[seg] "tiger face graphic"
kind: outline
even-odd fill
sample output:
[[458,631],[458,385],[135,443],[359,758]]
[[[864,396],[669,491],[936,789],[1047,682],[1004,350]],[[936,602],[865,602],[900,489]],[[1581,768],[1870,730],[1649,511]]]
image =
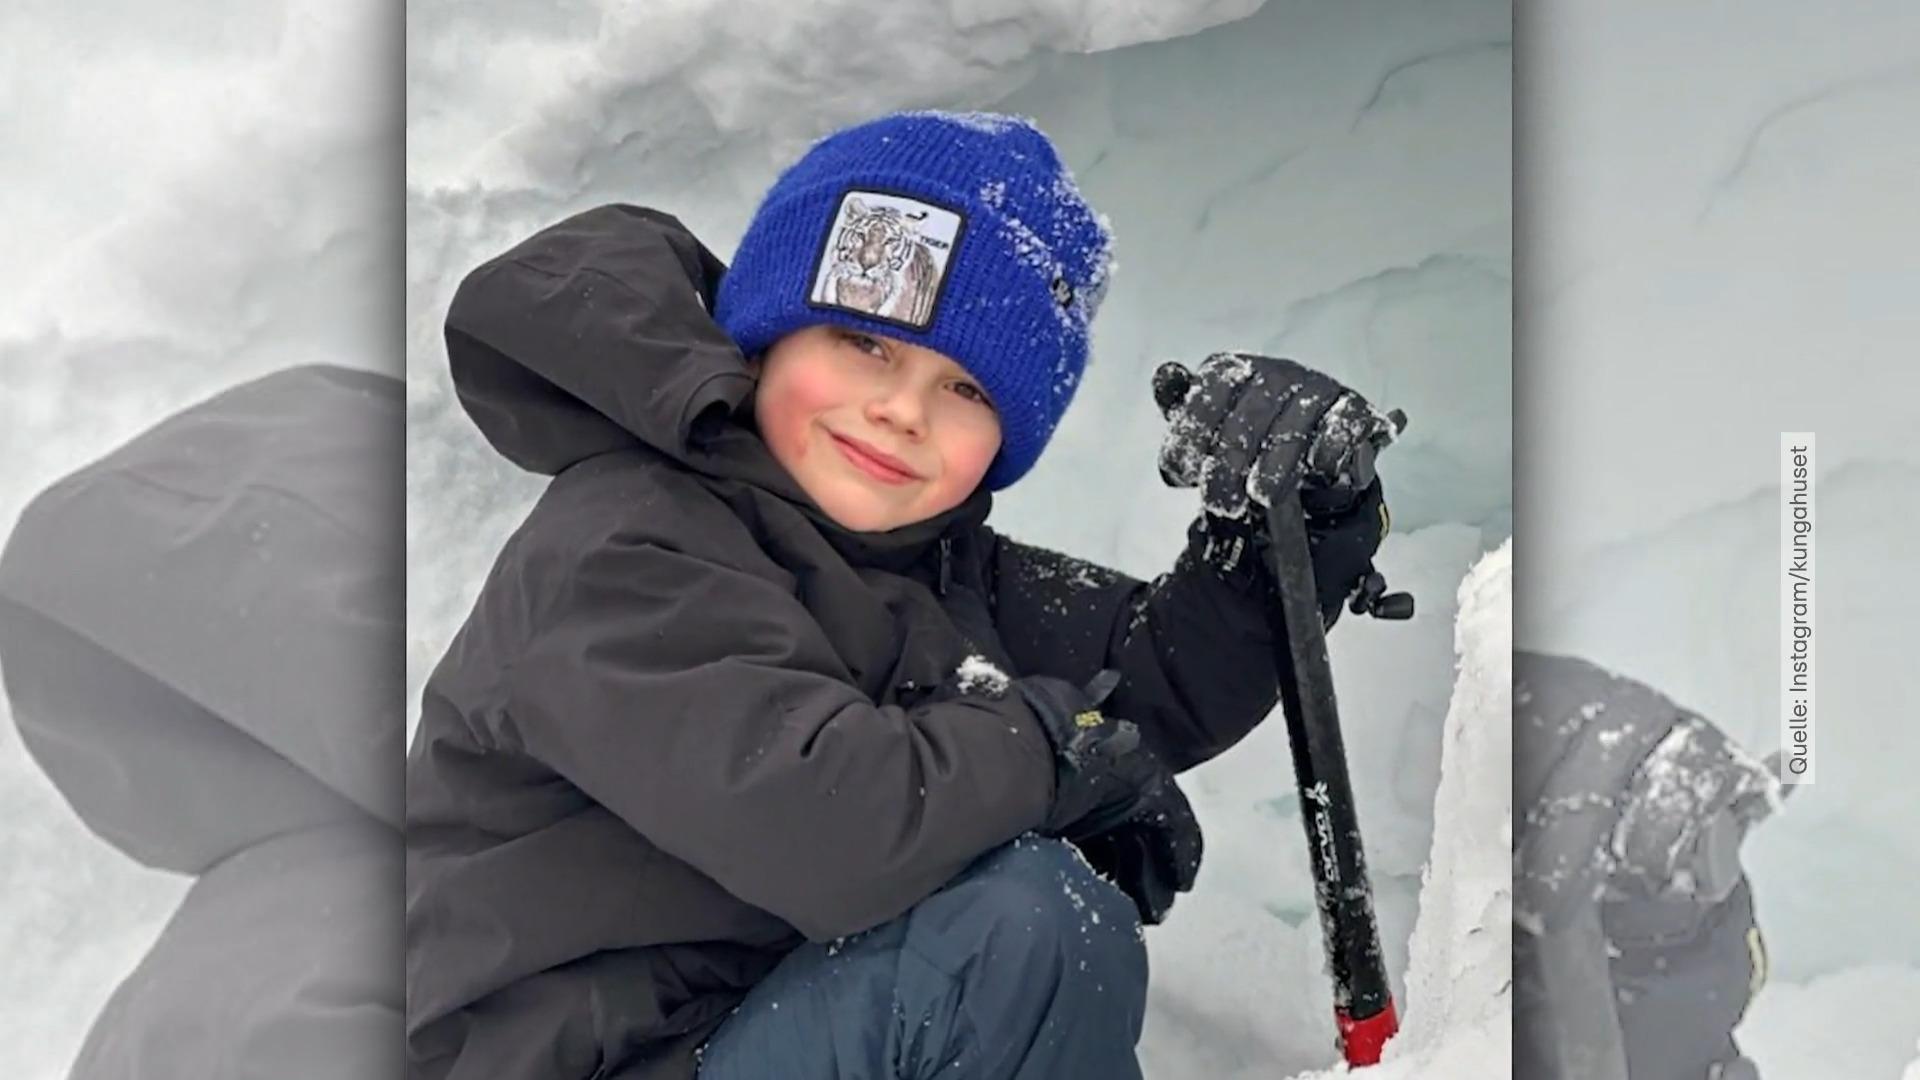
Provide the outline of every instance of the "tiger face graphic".
[[[958,217],[936,207],[922,206],[917,210],[907,200],[891,199],[886,203],[850,194],[841,206],[814,293],[817,301],[923,329],[930,324],[946,257],[935,248],[949,248],[951,241],[937,234],[943,227],[951,238]],[[935,214],[944,214],[952,223],[934,218]]]

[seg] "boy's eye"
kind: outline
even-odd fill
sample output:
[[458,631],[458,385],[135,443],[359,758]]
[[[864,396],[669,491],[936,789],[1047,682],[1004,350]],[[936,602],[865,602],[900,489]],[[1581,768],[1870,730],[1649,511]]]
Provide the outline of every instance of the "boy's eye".
[[[881,341],[873,336],[856,331],[842,329],[835,332],[839,338],[862,352],[879,359],[890,360],[890,355]],[[955,381],[951,385],[955,392],[969,400],[992,408],[992,402],[978,385],[965,381]]]
[[991,408],[991,403],[982,389],[974,384],[966,382],[958,382],[953,385],[957,392],[962,396]]
[[877,339],[865,334],[849,331],[841,333],[842,338],[862,351],[877,357],[885,357],[884,348]]

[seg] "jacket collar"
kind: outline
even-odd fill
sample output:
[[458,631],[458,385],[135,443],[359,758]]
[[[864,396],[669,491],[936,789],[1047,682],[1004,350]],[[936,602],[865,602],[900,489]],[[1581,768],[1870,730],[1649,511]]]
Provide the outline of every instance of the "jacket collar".
[[983,485],[956,507],[932,518],[880,532],[856,531],[839,524],[806,493],[791,474],[775,460],[760,435],[741,420],[745,413],[738,409],[719,423],[717,412],[695,423],[685,464],[701,472],[766,492],[797,507],[836,551],[851,564],[899,572],[924,559],[930,546],[983,524],[992,508],[992,493]]

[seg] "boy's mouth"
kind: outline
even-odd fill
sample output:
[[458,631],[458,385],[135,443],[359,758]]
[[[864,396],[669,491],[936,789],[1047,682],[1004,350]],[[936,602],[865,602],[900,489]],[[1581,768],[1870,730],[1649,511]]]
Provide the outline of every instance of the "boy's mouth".
[[881,482],[896,485],[908,483],[919,478],[903,462],[861,441],[829,432],[831,438],[844,457],[866,474]]

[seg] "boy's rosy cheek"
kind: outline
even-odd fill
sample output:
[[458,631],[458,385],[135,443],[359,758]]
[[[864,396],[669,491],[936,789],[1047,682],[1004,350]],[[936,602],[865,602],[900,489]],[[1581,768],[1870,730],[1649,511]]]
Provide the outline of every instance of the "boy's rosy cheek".
[[993,462],[994,452],[990,451],[982,454],[977,457],[970,472],[971,482],[968,487],[976,486],[985,476]]
[[793,371],[787,388],[788,405],[794,412],[807,416],[834,407],[846,394],[841,382],[830,370],[814,366]]
[[847,389],[830,377],[808,377],[802,375],[786,387],[785,402],[788,423],[802,430],[823,413],[831,413],[847,400]]
[[775,422],[774,427],[783,452],[789,459],[798,460],[805,457],[808,446],[806,437],[808,425],[806,415],[789,403]]
[[831,407],[833,397],[832,388],[823,379],[807,376],[804,372],[792,371],[783,378],[764,401],[765,417],[763,421],[764,432],[778,441],[781,452],[796,460],[804,455],[808,445],[807,432],[812,420],[821,412]]

